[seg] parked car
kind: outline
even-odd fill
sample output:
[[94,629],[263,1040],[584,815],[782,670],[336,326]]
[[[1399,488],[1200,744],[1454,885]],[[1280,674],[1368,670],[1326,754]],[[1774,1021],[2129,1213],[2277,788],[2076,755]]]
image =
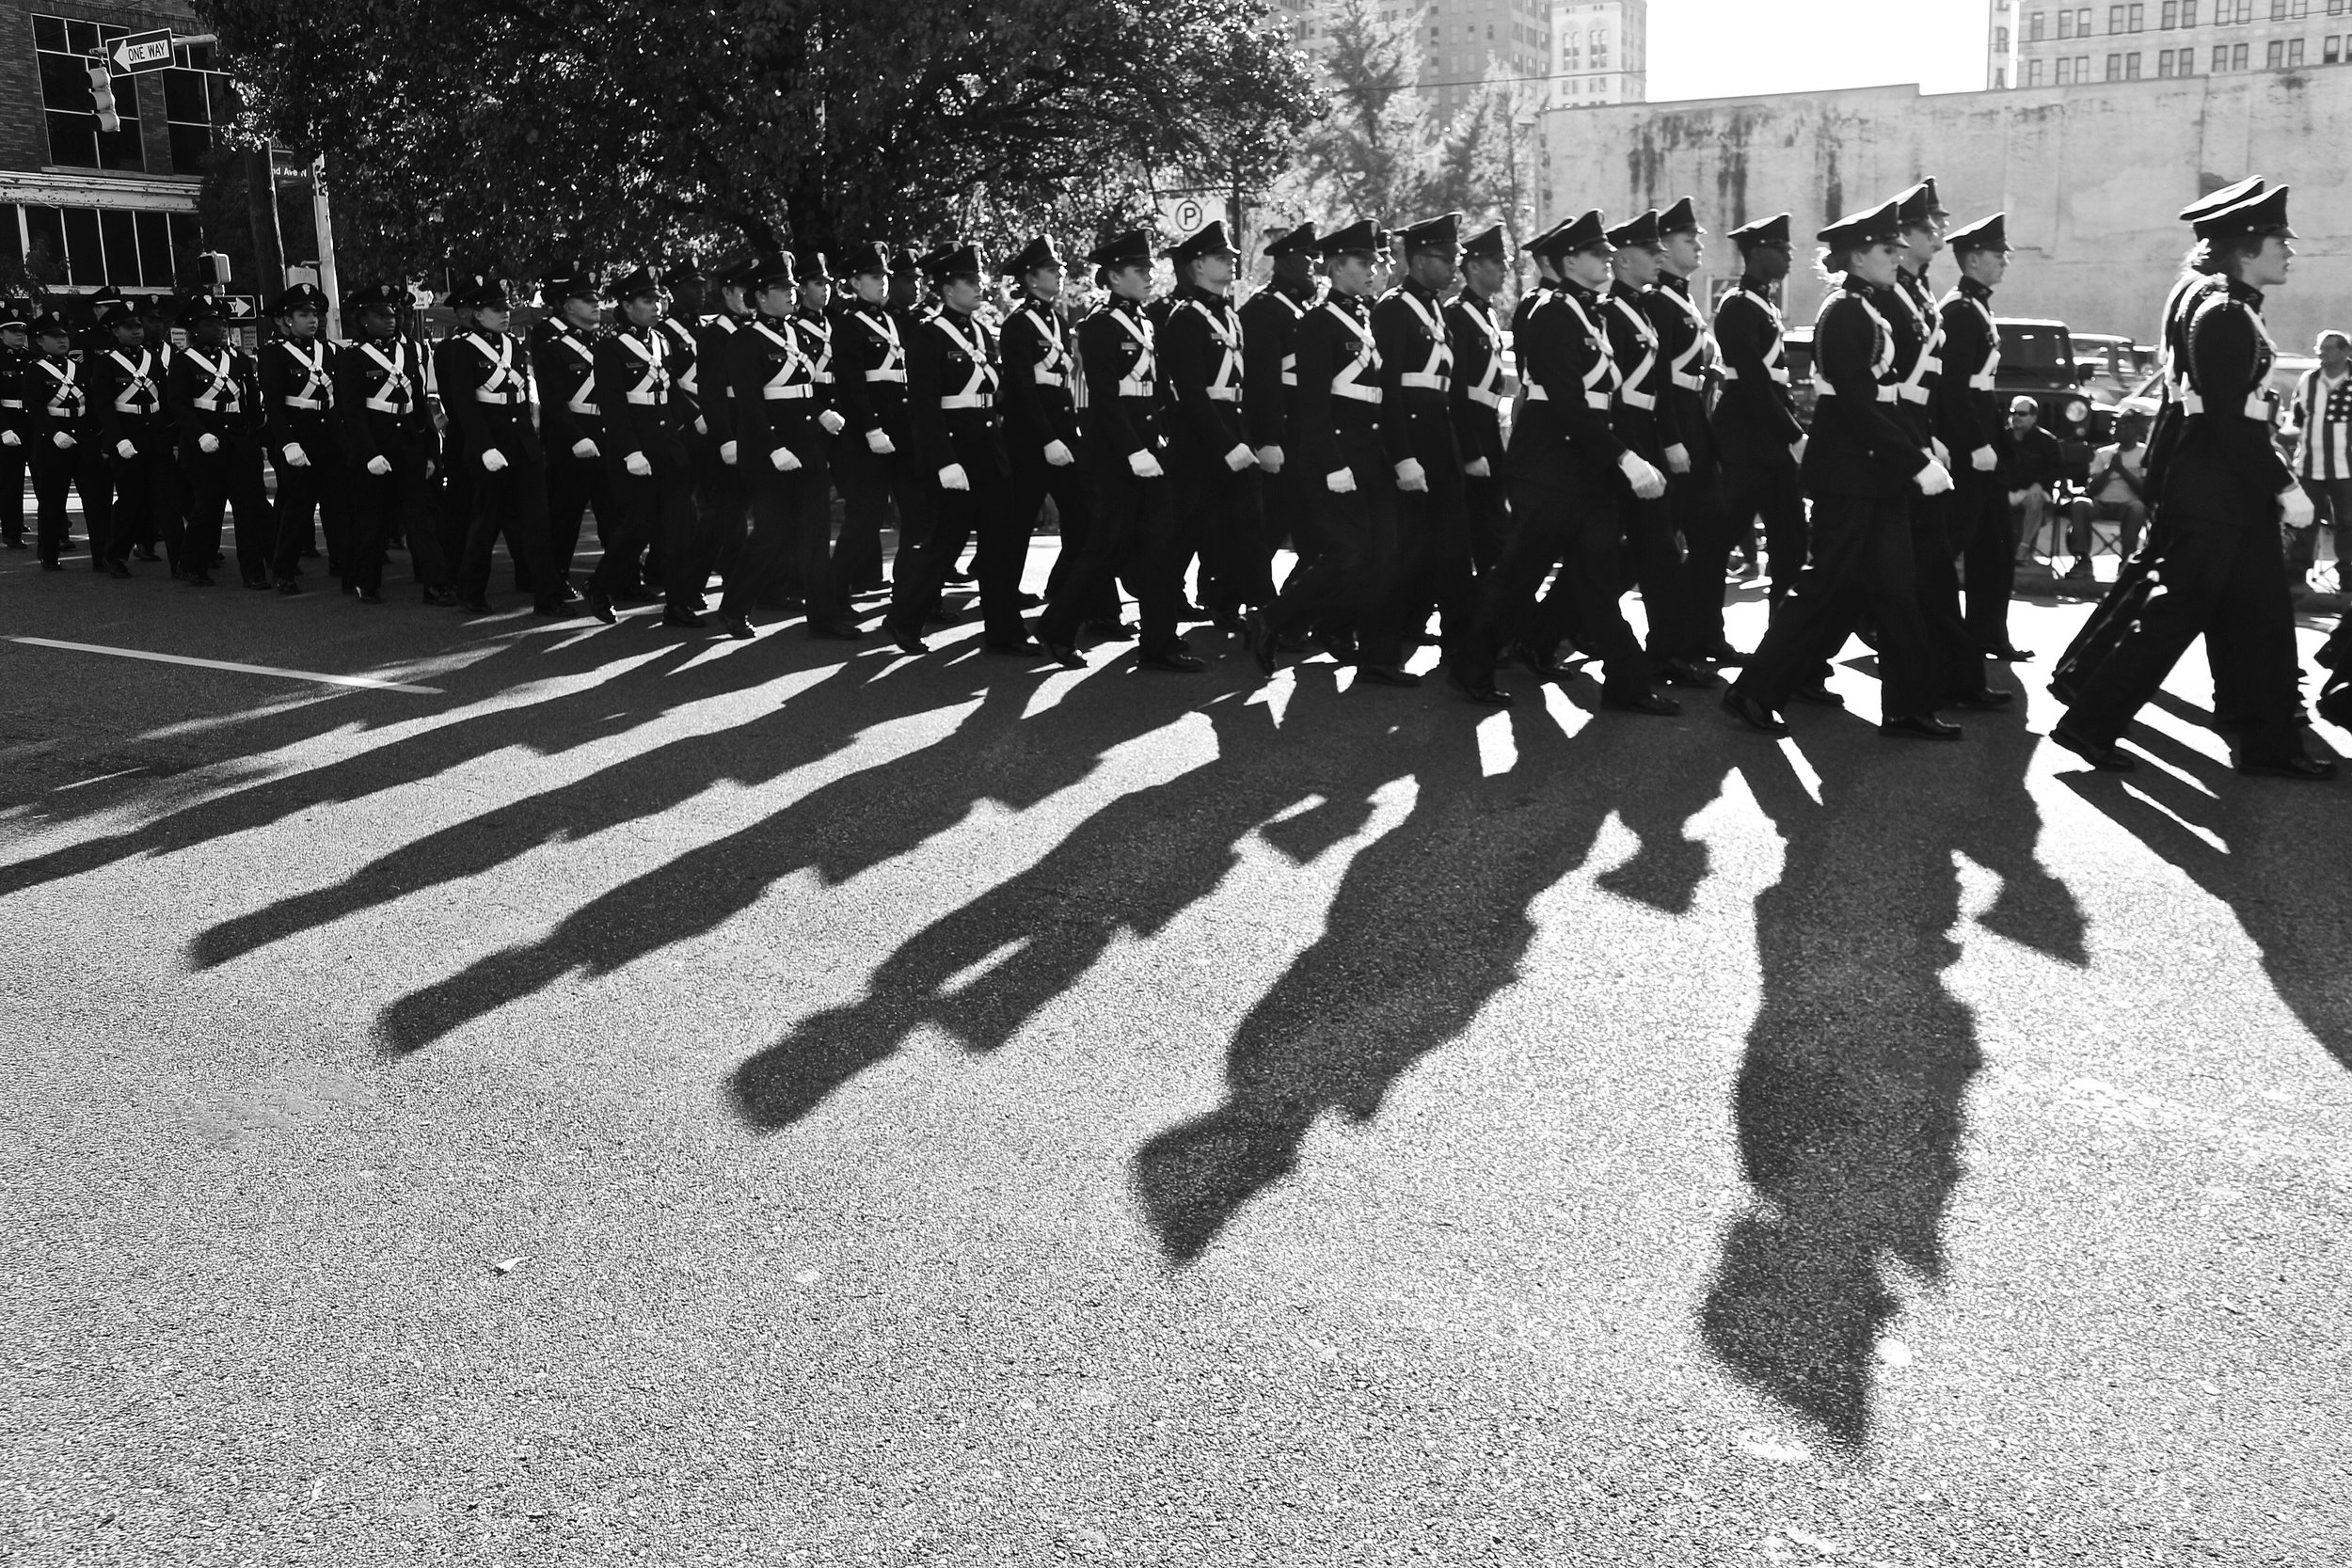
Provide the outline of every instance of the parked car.
[[1813,331],[1809,327],[1786,330],[1783,340],[1795,411],[1801,423],[1809,429],[1817,397],[1813,376]]
[[[2295,438],[2285,434],[2284,419],[2301,376],[2319,363],[2314,357],[2299,356],[2276,356],[2267,381],[2278,396],[2281,418],[2273,436],[2281,452],[2292,458]],[[2117,404],[2115,412],[2135,411],[2153,419],[2162,402],[2164,374],[2159,367],[2152,371]]]
[[2040,409],[2040,425],[2059,439],[2065,477],[2078,483],[2087,482],[2096,432],[2103,424],[2111,429],[2114,404],[2083,388],[2083,373],[2074,357],[2070,332],[2065,324],[2052,320],[1995,318],[2000,340],[2000,359],[1994,388],[2004,405],[2018,394],[2031,395]]
[[2081,384],[2112,404],[2143,380],[2154,361],[2154,351],[2122,336],[2070,331],[2069,336]]

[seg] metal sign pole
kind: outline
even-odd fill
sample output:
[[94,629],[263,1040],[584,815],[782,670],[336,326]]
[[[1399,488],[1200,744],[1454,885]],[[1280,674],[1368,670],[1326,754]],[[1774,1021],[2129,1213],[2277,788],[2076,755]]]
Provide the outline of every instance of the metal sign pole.
[[327,307],[322,330],[330,341],[341,339],[340,293],[337,276],[325,157],[323,153],[315,158],[312,166],[312,204],[318,261],[319,287],[326,297]]

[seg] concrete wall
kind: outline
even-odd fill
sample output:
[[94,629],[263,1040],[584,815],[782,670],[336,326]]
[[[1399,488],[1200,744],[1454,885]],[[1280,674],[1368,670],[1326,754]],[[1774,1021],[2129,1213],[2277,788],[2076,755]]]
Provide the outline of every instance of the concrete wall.
[[[2156,312],[2192,237],[2172,214],[2205,190],[2253,172],[2295,187],[2290,205],[2299,254],[2290,284],[2271,293],[2265,312],[2282,350],[2305,353],[2322,325],[2352,326],[2352,215],[2344,148],[2352,127],[2352,68],[1930,96],[1908,85],[1809,94],[1556,110],[1545,119],[1545,153],[1554,210],[1538,224],[1596,205],[1616,217],[1692,194],[1713,234],[1786,209],[1804,238],[1832,217],[1886,198],[1922,175],[1933,175],[1956,223],[2005,210],[2014,254],[1997,306],[2003,314],[2056,317],[2079,329],[2152,338]],[[1788,302],[1792,322],[1810,323],[1823,292],[1804,247]],[[1738,273],[1736,249],[1719,238],[1709,241],[1708,271],[1727,277]],[[1952,263],[1940,259],[1931,276],[1948,287]]]

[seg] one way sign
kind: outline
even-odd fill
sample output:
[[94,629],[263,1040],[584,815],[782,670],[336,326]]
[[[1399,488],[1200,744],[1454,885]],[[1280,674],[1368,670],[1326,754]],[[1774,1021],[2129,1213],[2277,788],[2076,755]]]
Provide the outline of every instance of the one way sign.
[[168,28],[127,35],[111,40],[107,47],[106,59],[115,74],[132,74],[168,67],[173,61],[173,34]]

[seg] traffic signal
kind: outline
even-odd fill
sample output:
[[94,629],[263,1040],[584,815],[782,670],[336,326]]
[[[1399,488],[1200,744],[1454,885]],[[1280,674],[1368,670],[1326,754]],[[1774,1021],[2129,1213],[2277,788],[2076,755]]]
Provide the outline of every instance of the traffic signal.
[[100,130],[110,133],[121,130],[122,121],[117,108],[110,67],[103,58],[93,57],[87,68]]
[[199,281],[208,289],[225,288],[230,281],[230,260],[225,253],[200,253],[198,258]]

